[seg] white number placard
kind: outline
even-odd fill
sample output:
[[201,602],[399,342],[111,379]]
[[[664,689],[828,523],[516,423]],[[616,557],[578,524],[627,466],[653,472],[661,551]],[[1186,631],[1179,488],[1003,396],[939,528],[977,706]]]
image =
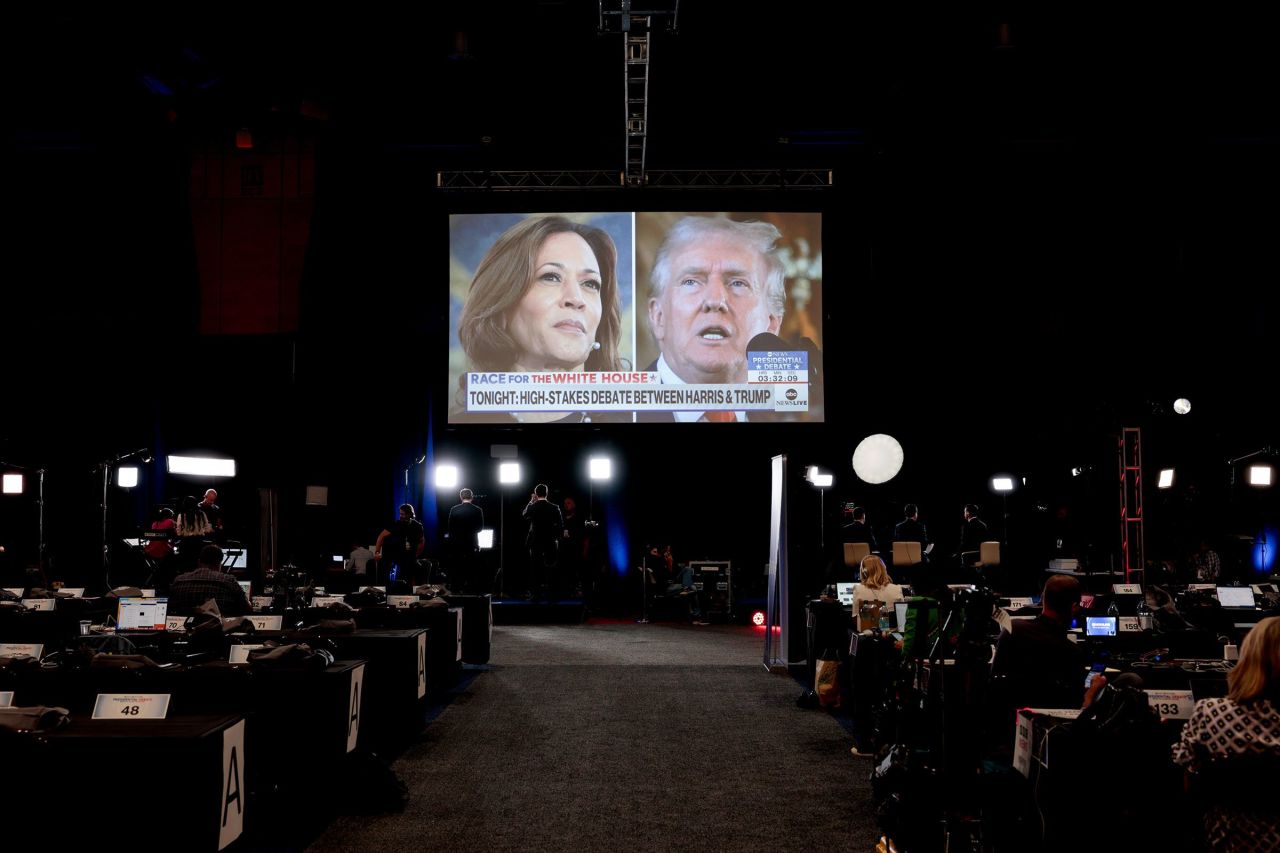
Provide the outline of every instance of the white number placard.
[[282,623],[283,617],[280,615],[252,615],[247,617],[257,630],[268,631],[278,631],[282,629]]
[[21,643],[0,643],[0,657],[16,657],[27,656],[39,659],[42,656],[43,644]]
[[78,588],[62,587],[60,591],[68,594],[76,598],[82,598],[86,588]]
[[325,596],[317,595],[312,598],[311,605],[313,607],[326,607],[335,603],[339,603],[343,600],[341,596]]
[[358,592],[363,592],[369,590],[375,590],[381,592],[385,594],[386,590],[385,586],[358,586]]
[[1151,706],[1159,715],[1162,720],[1187,720],[1194,709],[1194,698],[1191,690],[1155,690],[1147,689],[1146,693]]
[[409,607],[420,600],[419,596],[413,595],[389,595],[387,598],[387,604],[393,607],[401,608],[405,608]]
[[1140,584],[1112,584],[1112,590],[1113,594],[1124,595],[1138,595],[1142,593]]
[[6,591],[19,598],[21,598],[25,592],[25,588],[4,588]]
[[1141,633],[1143,629],[1139,617],[1133,617],[1123,616],[1118,618],[1118,633]]
[[1015,610],[1028,607],[1032,607],[1033,603],[1031,597],[1017,597],[1009,599],[1009,604],[1007,609],[1011,610]]
[[248,663],[248,655],[251,650],[263,648],[264,644],[243,644],[230,646],[229,663],[234,664],[244,664]]
[[24,598],[21,602],[24,607],[30,610],[39,611],[54,611],[56,604],[56,599],[28,599]]
[[170,699],[170,694],[98,694],[92,715],[92,719],[110,719],[147,720],[165,719]]
[[166,615],[165,630],[169,632],[184,632],[187,616],[172,616]]
[[251,606],[256,610],[260,610],[270,608],[273,604],[274,600],[272,596],[253,596],[251,599]]
[[[0,691],[0,707],[11,707],[13,702],[14,695],[14,691]],[[421,678],[421,672],[420,674],[420,680]]]

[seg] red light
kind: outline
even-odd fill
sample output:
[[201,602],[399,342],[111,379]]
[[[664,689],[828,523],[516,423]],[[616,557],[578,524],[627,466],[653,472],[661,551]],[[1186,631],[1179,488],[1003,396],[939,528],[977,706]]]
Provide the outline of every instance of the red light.
[[764,612],[758,610],[753,613],[751,618],[752,624],[758,627],[765,624],[766,617]]

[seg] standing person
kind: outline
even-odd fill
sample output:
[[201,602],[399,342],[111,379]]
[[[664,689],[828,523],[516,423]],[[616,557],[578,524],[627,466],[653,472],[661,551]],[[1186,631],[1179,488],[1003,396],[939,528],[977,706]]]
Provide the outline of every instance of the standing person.
[[175,551],[171,540],[175,535],[176,522],[174,511],[168,507],[163,507],[158,511],[156,519],[150,525],[150,530],[164,533],[162,538],[149,538],[142,551],[154,566],[150,582],[162,592],[167,591],[173,574],[173,558]]
[[909,503],[904,506],[904,520],[895,525],[893,541],[916,542],[920,543],[922,551],[929,541],[925,525],[918,520],[919,511],[917,505]]
[[453,578],[455,588],[464,593],[485,593],[478,579],[478,535],[484,525],[484,511],[474,503],[474,493],[470,488],[464,488],[459,493],[460,502],[450,509],[448,517],[448,532],[453,560],[452,568],[457,576]]
[[[1250,773],[1240,764],[1268,762],[1273,769],[1280,760],[1280,617],[1269,617],[1258,622],[1245,637],[1237,663],[1228,676],[1228,696],[1199,700],[1182,730],[1180,742],[1173,747],[1173,761],[1185,768],[1192,782],[1198,774],[1220,765],[1216,780],[1213,776],[1204,783],[1209,786],[1232,772],[1231,781],[1249,779]],[[1269,771],[1254,767],[1254,785],[1230,785],[1230,792],[1206,792],[1212,799],[1203,818],[1208,848],[1214,851],[1272,851],[1280,849],[1280,814],[1276,809],[1272,789],[1255,784]],[[1233,760],[1238,762],[1234,771],[1230,770]]]
[[842,542],[847,543],[864,543],[868,544],[870,551],[874,553],[879,551],[874,534],[867,523],[865,507],[854,507],[851,514],[852,521],[842,527]]
[[[785,268],[778,254],[779,229],[767,222],[742,222],[720,217],[690,216],[675,222],[657,252],[652,272],[648,316],[650,328],[661,355],[646,370],[659,373],[663,384],[741,384],[747,381],[747,345],[755,335],[765,332],[777,335],[785,313]],[[746,421],[745,411],[638,412],[639,421]]]
[[988,527],[979,517],[979,507],[975,504],[965,504],[963,511],[964,523],[962,527],[960,546],[958,551],[960,562],[968,564],[977,561],[981,543],[988,540]]
[[179,514],[176,515],[174,532],[178,538],[177,559],[179,568],[186,569],[194,568],[199,554],[208,537],[212,535],[213,529],[205,513],[200,510],[194,496],[187,496],[181,501]]
[[1197,550],[1191,556],[1191,563],[1196,581],[1204,583],[1216,583],[1221,575],[1221,562],[1219,556],[1211,547],[1207,540],[1201,539]]
[[[412,585],[416,580],[417,561],[423,552],[425,543],[423,525],[416,519],[414,507],[406,502],[399,507],[399,519],[388,528],[381,531],[376,541],[374,551],[375,559],[381,560],[385,556],[389,557],[398,568],[396,579]],[[389,539],[391,543],[390,549],[384,549],[384,544]]]
[[218,492],[210,487],[205,493],[198,507],[206,516],[213,530],[212,537],[219,545],[225,544],[225,534],[222,508],[217,504]]
[[558,547],[564,528],[560,507],[548,501],[548,487],[544,484],[538,484],[531,495],[531,499],[521,516],[530,523],[526,543],[529,555],[530,598],[535,594],[546,600],[552,591],[558,559]]

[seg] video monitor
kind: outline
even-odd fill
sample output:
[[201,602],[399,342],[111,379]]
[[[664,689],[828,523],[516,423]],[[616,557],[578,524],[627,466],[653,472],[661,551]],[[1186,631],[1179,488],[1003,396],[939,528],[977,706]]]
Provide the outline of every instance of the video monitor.
[[1088,616],[1086,619],[1086,636],[1091,637],[1113,637],[1117,635],[1117,628],[1118,618],[1113,616]]
[[1251,587],[1230,587],[1220,586],[1216,589],[1218,601],[1223,608],[1239,608],[1250,609],[1255,608],[1256,604],[1254,593]]
[[471,213],[450,215],[449,418],[450,424],[823,421],[824,381],[822,362],[822,218],[820,213],[772,212],[614,212],[584,213]]
[[854,582],[838,583],[836,585],[838,599],[841,605],[848,606],[852,606],[856,589],[858,585],[855,581]]
[[165,631],[167,611],[167,598],[122,597],[118,601],[116,623],[117,631],[139,630],[144,631]]

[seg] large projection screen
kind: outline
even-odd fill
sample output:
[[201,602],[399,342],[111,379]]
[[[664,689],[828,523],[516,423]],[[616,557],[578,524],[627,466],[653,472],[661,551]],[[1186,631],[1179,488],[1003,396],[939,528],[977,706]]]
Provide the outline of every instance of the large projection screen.
[[772,212],[614,212],[550,214],[472,213],[450,215],[450,291],[449,420],[450,424],[696,422],[799,422],[823,420],[821,297],[822,234],[820,213]]

